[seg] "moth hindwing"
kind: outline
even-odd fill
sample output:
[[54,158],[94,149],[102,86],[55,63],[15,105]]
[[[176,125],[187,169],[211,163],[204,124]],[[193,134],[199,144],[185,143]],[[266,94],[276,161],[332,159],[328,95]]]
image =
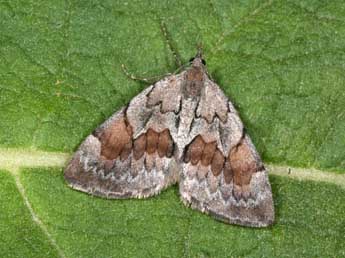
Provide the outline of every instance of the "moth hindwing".
[[114,114],[85,139],[65,169],[64,175],[68,185],[75,189],[106,198],[143,198],[155,195],[172,184],[178,183],[181,197],[185,204],[206,213],[223,222],[255,227],[263,227],[272,224],[274,220],[274,210],[271,189],[266,170],[234,107],[216,83],[209,78],[201,56],[197,55],[193,60],[190,67],[176,75],[170,75],[152,85],[131,100],[129,104]]

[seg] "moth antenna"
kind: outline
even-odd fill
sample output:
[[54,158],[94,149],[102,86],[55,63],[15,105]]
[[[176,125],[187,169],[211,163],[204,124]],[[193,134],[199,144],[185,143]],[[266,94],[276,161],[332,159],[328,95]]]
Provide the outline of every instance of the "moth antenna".
[[174,74],[176,74],[180,71],[190,66],[190,62],[188,62],[184,64],[177,68],[173,73]]
[[200,41],[197,45],[197,52],[196,57],[201,58],[202,58],[203,48],[202,44]]
[[128,72],[128,71],[127,67],[123,64],[121,66],[123,72],[128,78],[132,80],[139,81],[143,82],[147,84],[152,84],[161,79],[167,76],[171,75],[171,73],[166,73],[168,74],[154,76],[148,77],[147,78],[134,75]]
[[167,31],[167,28],[164,21],[162,19],[160,23],[162,33],[165,39],[168,46],[169,46],[170,50],[171,51],[173,55],[175,60],[175,64],[177,67],[181,67],[182,65],[182,63],[181,58],[176,49],[173,45]]

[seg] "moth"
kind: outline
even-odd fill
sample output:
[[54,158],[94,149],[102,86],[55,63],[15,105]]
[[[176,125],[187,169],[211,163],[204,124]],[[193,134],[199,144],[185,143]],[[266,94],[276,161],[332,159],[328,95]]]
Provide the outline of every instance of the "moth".
[[111,199],[134,198],[144,198],[156,195],[169,186],[178,183],[180,196],[184,204],[208,214],[219,220],[227,223],[253,227],[264,227],[274,223],[274,211],[272,194],[267,172],[234,106],[215,82],[209,77],[201,52],[199,50],[188,67],[178,74],[169,75],[145,89],[125,106],[115,113],[83,141],[64,171],[64,177],[70,187],[93,195]]

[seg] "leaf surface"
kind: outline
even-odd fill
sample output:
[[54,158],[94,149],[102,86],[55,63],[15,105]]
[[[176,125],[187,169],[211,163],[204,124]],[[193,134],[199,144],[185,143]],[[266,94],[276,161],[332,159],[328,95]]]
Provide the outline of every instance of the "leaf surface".
[[[62,168],[35,168],[49,164],[20,154],[32,151],[72,153],[86,136],[97,126],[147,86],[128,79],[121,70],[121,64],[125,64],[131,72],[138,76],[149,77],[174,72],[177,68],[160,27],[162,20],[166,25],[169,39],[185,63],[195,54],[197,44],[202,44],[209,72],[238,109],[248,131],[265,162],[278,166],[299,167],[309,171],[313,168],[345,176],[345,51],[345,5],[343,1],[272,1],[198,1],[25,1],[0,1],[0,153],[11,153],[13,160],[0,164],[0,255],[7,257],[56,257],[230,257],[338,257],[345,256],[343,239],[345,234],[344,178],[336,185],[324,183],[318,173],[319,182],[300,181],[272,175],[271,179],[277,215],[277,223],[269,229],[255,230],[222,224],[205,215],[184,207],[179,201],[177,188],[171,188],[157,197],[146,200],[109,201],[91,197],[67,188],[62,180]],[[34,213],[50,234],[46,234],[32,216],[24,198],[26,197]],[[25,191],[21,192],[18,182],[22,184]],[[24,165],[30,168],[19,169]]]

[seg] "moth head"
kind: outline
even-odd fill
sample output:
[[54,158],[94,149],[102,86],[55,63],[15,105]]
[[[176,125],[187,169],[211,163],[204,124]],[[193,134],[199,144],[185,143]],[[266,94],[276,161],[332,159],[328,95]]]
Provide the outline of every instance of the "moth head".
[[200,57],[194,57],[189,60],[189,61],[192,66],[196,66],[199,67],[202,65],[202,66],[206,66],[206,61]]
[[198,50],[196,55],[194,56],[196,57],[191,58],[189,61],[191,65],[192,66],[197,67],[201,67],[202,65],[202,67],[206,66],[206,62],[205,61],[202,57],[202,47],[200,46],[198,46]]

